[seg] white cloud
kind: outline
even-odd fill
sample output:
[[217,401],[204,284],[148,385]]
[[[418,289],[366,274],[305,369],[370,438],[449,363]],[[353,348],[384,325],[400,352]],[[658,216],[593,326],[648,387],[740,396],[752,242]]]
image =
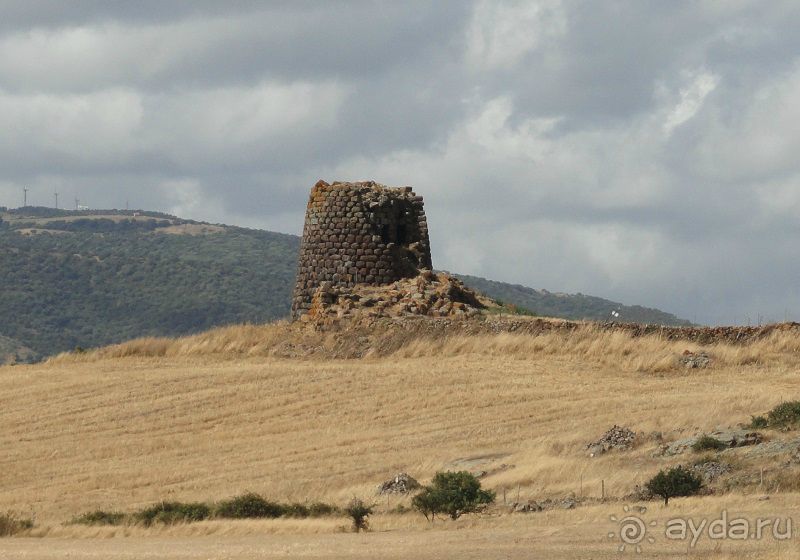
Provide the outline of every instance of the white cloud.
[[566,30],[567,23],[560,0],[501,2],[482,0],[476,4],[467,34],[467,45],[466,57],[469,65],[478,70],[498,68],[513,68],[530,52],[564,34]]
[[0,93],[0,127],[15,133],[0,139],[0,161],[17,162],[34,158],[46,158],[73,166],[93,168],[127,164],[141,156],[169,161],[188,170],[213,163],[224,165],[252,161],[264,156],[263,151],[282,145],[290,137],[299,138],[332,129],[337,123],[339,109],[347,94],[344,88],[334,83],[264,83],[249,87],[233,87],[204,90],[173,91],[156,95],[148,95],[125,89],[114,89],[82,94],[41,94],[31,95]]
[[690,84],[680,90],[680,100],[667,115],[663,126],[664,130],[667,135],[671,134],[674,129],[693,118],[702,105],[707,96],[716,88],[719,78],[712,74],[705,72],[698,72],[690,79]]
[[[57,95],[51,94],[17,95],[0,92],[0,128],[8,132],[0,142],[0,160],[11,162],[33,158],[64,158],[83,163],[107,164],[115,161],[119,155],[139,149],[134,139],[140,130],[144,114],[142,98],[137,92],[121,89],[113,89],[82,95]],[[42,159],[41,165],[46,166],[49,161]]]

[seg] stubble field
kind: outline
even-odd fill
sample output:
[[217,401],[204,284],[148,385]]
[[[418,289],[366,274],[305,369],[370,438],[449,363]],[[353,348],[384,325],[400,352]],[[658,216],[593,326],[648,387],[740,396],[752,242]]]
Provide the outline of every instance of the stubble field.
[[[800,394],[797,372],[800,344],[794,334],[779,334],[746,347],[718,346],[707,348],[714,361],[709,369],[687,370],[677,365],[677,357],[698,345],[591,330],[536,336],[505,334],[412,341],[389,356],[351,360],[275,357],[262,342],[292,335],[279,326],[230,328],[178,341],[142,341],[95,353],[57,358],[46,364],[0,368],[1,508],[35,516],[35,528],[14,538],[0,539],[0,557],[18,558],[411,558],[612,558],[619,554],[610,515],[622,516],[627,494],[662,468],[687,461],[687,457],[654,457],[660,443],[652,433],[661,432],[665,441],[736,424]],[[94,509],[130,510],[162,500],[218,501],[249,490],[282,501],[344,503],[355,495],[378,503],[370,534],[345,533],[348,522],[341,517],[302,520],[212,521],[164,527],[89,527],[65,523],[75,516]],[[375,496],[376,485],[402,470],[425,482],[438,470],[484,471],[483,485],[497,491],[499,505],[486,515],[428,524],[420,514],[389,512],[405,499]],[[672,516],[716,519],[723,510],[747,517],[798,517],[799,501],[782,457],[767,463],[764,485],[742,485],[711,496],[675,499],[668,508],[651,501],[642,517],[660,527]],[[642,542],[644,557],[741,558],[796,558],[798,542],[709,540],[700,538],[696,547],[665,539],[653,528],[654,543]],[[589,458],[585,446],[616,423],[643,434],[635,449]],[[509,514],[505,502],[564,498],[571,494],[583,501],[576,509]]]

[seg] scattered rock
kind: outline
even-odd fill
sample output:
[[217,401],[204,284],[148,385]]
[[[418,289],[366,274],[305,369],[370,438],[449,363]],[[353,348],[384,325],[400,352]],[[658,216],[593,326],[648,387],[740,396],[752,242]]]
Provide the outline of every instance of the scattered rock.
[[549,498],[539,502],[535,501],[521,502],[519,503],[515,502],[510,505],[510,511],[516,513],[524,513],[539,512],[554,509],[573,509],[580,505],[581,501],[572,495],[561,498]]
[[384,482],[378,487],[378,494],[382,495],[391,494],[407,494],[421,487],[417,480],[416,480],[407,473],[399,473],[394,477]]
[[696,353],[686,350],[680,359],[681,364],[688,369],[694,369],[698,368],[703,369],[708,367],[711,362],[709,355],[705,352]]
[[576,499],[572,497],[568,497],[561,500],[559,506],[563,509],[574,509],[578,503]]
[[747,456],[751,457],[755,457],[779,455],[786,453],[790,455],[790,460],[797,463],[800,458],[800,437],[787,440],[773,440],[765,442],[761,442],[753,446],[747,450]]
[[587,448],[591,457],[599,455],[613,449],[622,450],[630,449],[633,445],[636,435],[634,431],[624,427],[614,425],[598,440],[587,445]]
[[544,510],[542,505],[534,501],[531,501],[527,503],[513,503],[510,508],[512,512],[517,513],[524,513],[539,512]]
[[650,501],[656,498],[649,489],[644,485],[635,485],[632,493],[624,497],[625,500],[632,501]]
[[723,443],[727,448],[731,448],[756,445],[763,441],[763,437],[760,433],[747,430],[722,430],[713,432],[709,434],[699,434],[689,438],[684,438],[662,446],[659,454],[668,456],[680,454],[691,448],[699,439],[705,436],[709,436]]
[[709,483],[714,481],[722,475],[731,471],[732,469],[731,465],[722,462],[714,461],[703,462],[692,466],[692,469],[695,473],[703,478],[704,482]]
[[418,276],[399,280],[391,284],[379,286],[361,284],[351,287],[337,287],[331,282],[321,282],[313,295],[310,308],[300,318],[303,322],[317,324],[331,324],[340,319],[349,319],[365,317],[376,318],[398,318],[412,316],[445,317],[463,318],[477,316],[485,306],[480,300],[478,294],[466,287],[457,279],[445,273],[435,273],[429,270],[422,270]]

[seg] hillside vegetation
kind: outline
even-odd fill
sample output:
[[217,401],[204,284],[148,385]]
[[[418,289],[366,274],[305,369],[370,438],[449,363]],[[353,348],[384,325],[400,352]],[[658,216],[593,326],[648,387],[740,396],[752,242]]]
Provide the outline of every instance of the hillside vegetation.
[[[0,347],[0,359],[26,361],[79,347],[94,347],[144,336],[172,336],[198,332],[214,326],[249,322],[260,323],[288,316],[300,238],[290,235],[196,222],[154,212],[106,210],[71,211],[27,206],[20,210],[0,212],[0,304],[2,311],[0,335],[14,340],[19,351],[11,349],[11,343]],[[610,310],[623,309],[620,320],[681,324],[674,316],[654,310],[622,307],[614,302],[586,296],[557,295],[473,277],[465,277],[467,284],[522,311],[539,315],[577,319],[611,319]]]
[[[615,558],[616,547],[606,539],[610,514],[622,515],[623,497],[661,469],[697,459],[694,455],[662,456],[656,453],[663,443],[724,426],[733,426],[797,396],[800,344],[795,330],[778,332],[748,345],[700,345],[592,328],[538,335],[468,335],[455,323],[447,339],[430,339],[418,332],[385,358],[329,359],[310,353],[289,360],[276,353],[319,347],[333,350],[343,337],[281,325],[228,327],[180,339],[146,339],[92,352],[64,355],[42,364],[0,368],[0,445],[9,452],[1,464],[4,478],[3,508],[34,513],[37,523],[30,535],[70,538],[129,536],[157,541],[113,539],[105,558],[124,558],[125,547],[154,547],[148,557],[168,559],[170,550],[209,546],[210,541],[185,539],[209,534],[220,548],[236,535],[285,533],[261,542],[260,554],[233,547],[230,557],[273,557],[288,549],[316,550],[319,557],[360,557],[385,543],[388,558],[429,557],[462,550],[467,558],[488,557],[500,549],[507,558],[529,558],[532,551],[549,558]],[[159,529],[140,527],[102,528],[62,525],[65,520],[93,510],[133,511],[162,500],[191,502],[222,500],[249,490],[281,502],[324,501],[343,505],[356,494],[377,504],[372,533],[357,541],[334,533],[346,520],[211,521]],[[798,467],[783,455],[753,459],[743,447],[727,458],[736,466],[714,497],[676,498],[666,510],[657,502],[648,504],[650,519],[662,521],[672,515],[718,516],[721,509],[774,516],[797,514]],[[484,487],[497,492],[500,503],[490,516],[427,524],[421,515],[389,513],[398,503],[408,505],[408,498],[375,496],[377,484],[403,471],[425,483],[440,470],[480,471]],[[629,427],[641,435],[634,448],[589,458],[586,446],[615,424]],[[582,499],[576,509],[512,515],[502,506],[504,494],[510,501]],[[692,557],[734,558],[739,543],[703,540]],[[708,369],[688,371],[677,360],[686,350],[707,352],[714,360]],[[686,557],[686,544],[659,540],[648,550],[662,557]],[[0,550],[47,549],[30,538],[19,544],[0,543]],[[77,541],[44,539],[56,550],[77,551]],[[755,557],[764,557],[772,541],[753,542]],[[766,431],[767,439],[795,438],[797,434]],[[752,497],[769,492],[768,504]],[[435,542],[450,543],[445,552]]]
[[[554,293],[546,290],[538,290],[524,286],[494,281],[478,277],[465,275],[455,275],[467,285],[497,300],[517,306],[522,309],[530,311],[539,316],[589,320],[643,323],[680,326],[692,324],[688,321],[680,319],[674,315],[655,309],[636,305],[631,306],[607,300],[599,297],[581,294]],[[613,316],[612,311],[617,312],[619,316]]]
[[41,356],[79,347],[92,347],[148,335],[176,335],[200,331],[220,324],[270,321],[288,314],[298,241],[294,236],[230,227],[193,234],[171,234],[199,224],[160,215],[119,217],[109,213],[107,218],[49,216],[38,220],[24,217],[11,221],[6,215],[0,235],[0,291],[3,311],[0,333],[23,343]]

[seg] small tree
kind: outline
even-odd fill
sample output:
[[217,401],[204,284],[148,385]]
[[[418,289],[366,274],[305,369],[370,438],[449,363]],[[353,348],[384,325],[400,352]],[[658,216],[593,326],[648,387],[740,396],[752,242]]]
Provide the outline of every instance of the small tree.
[[688,496],[694,494],[701,489],[703,484],[701,478],[690,470],[682,466],[678,466],[665,471],[661,471],[647,483],[647,488],[653,494],[664,498],[664,505],[667,507],[670,497]]
[[412,506],[425,515],[426,519],[433,520],[437,513],[446,514],[454,520],[465,514],[482,512],[489,504],[494,502],[495,492],[481,489],[480,481],[473,475],[465,470],[457,472],[437,472],[434,476],[431,485],[423,488],[422,492],[413,498]]
[[373,512],[373,506],[365,504],[361,499],[354,497],[347,506],[344,511],[353,521],[353,528],[355,532],[365,531],[369,529],[367,518]]
[[436,513],[440,511],[439,504],[441,500],[434,489],[429,487],[424,487],[420,493],[413,497],[411,503],[412,507],[422,513],[428,521],[432,522],[435,518]]

